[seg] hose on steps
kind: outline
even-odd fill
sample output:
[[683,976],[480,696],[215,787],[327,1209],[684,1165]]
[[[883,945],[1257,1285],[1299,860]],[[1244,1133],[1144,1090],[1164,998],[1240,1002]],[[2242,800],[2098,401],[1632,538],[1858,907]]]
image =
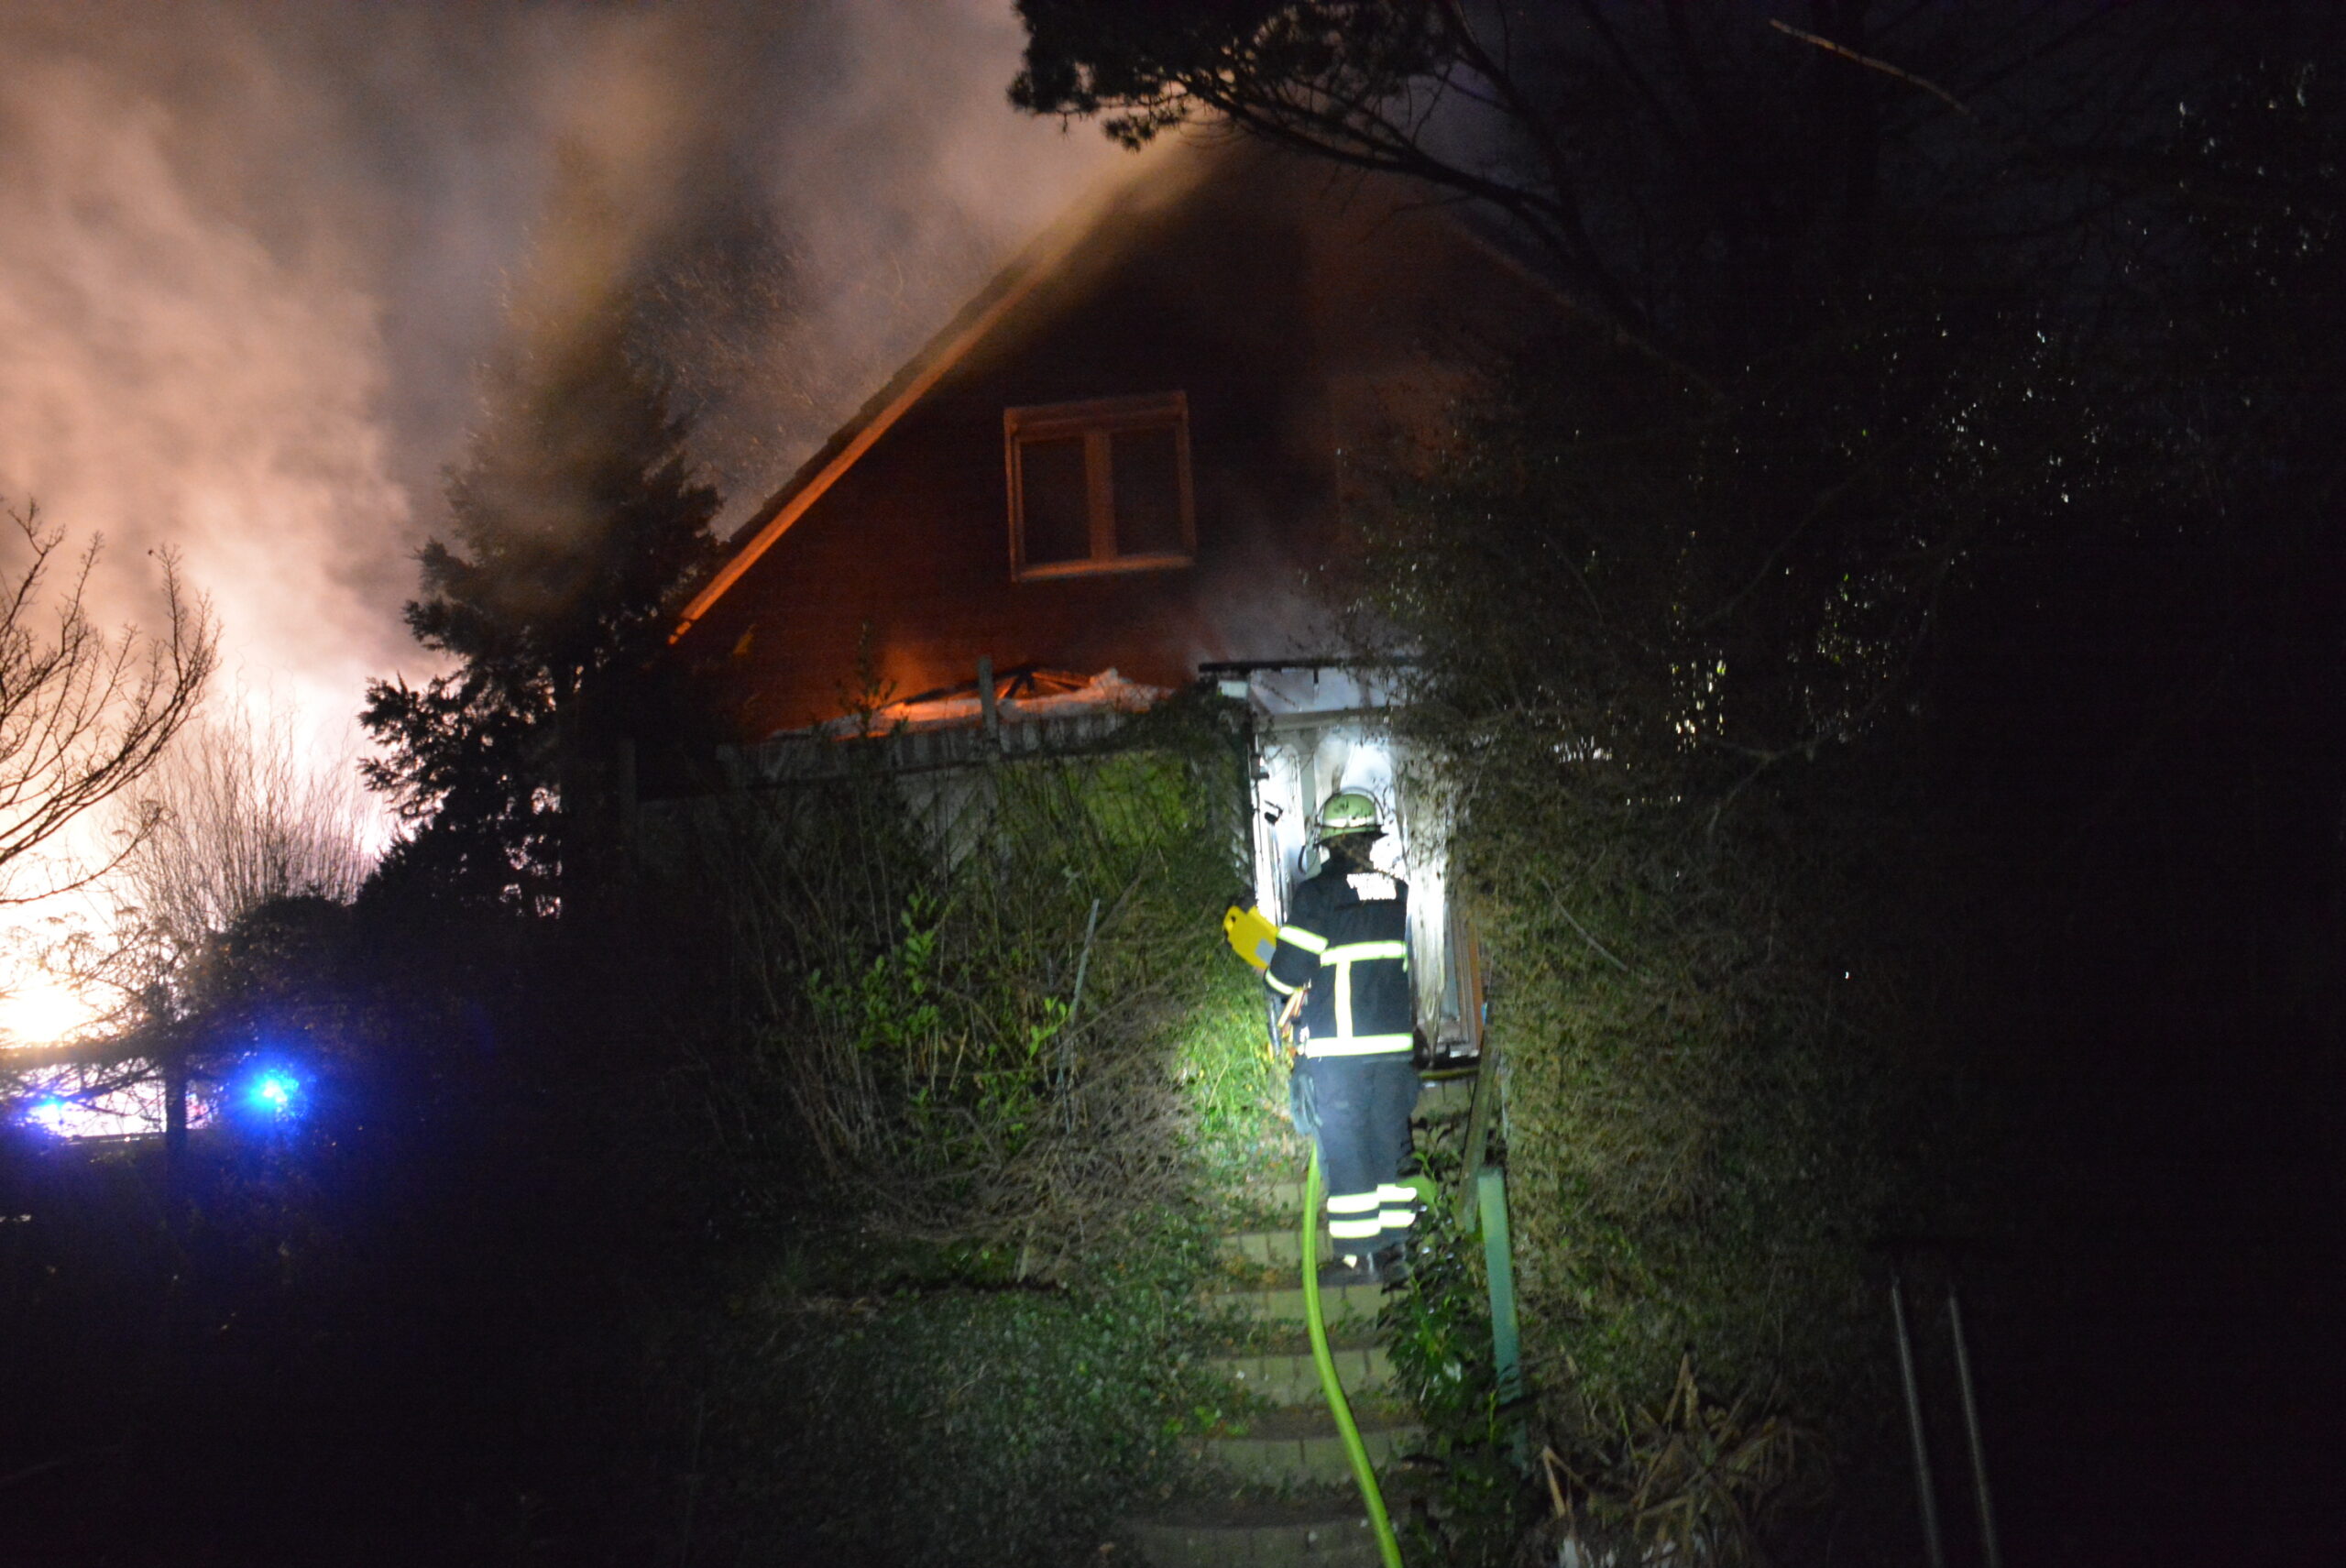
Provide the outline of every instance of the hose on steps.
[[1402,1568],[1401,1556],[1375,1473],[1335,1369],[1327,1330],[1318,1277],[1318,1219],[1324,1190],[1321,1159],[1315,1140],[1304,1190],[1300,1245],[1301,1275],[1308,1328],[1313,1358],[1322,1392],[1339,1431],[1376,1539],[1384,1568]]

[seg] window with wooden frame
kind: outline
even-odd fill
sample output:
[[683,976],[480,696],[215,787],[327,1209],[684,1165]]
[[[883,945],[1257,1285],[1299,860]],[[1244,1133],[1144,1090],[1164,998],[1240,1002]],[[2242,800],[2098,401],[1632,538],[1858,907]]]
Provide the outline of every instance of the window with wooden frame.
[[1195,559],[1195,532],[1185,393],[1176,392],[1009,409],[1004,414],[1013,577],[1017,580],[1185,567]]

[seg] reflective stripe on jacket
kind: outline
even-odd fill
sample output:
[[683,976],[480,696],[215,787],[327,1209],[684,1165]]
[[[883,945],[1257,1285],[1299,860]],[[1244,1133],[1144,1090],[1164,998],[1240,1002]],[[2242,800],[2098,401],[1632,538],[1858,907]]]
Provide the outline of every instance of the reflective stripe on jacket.
[[1301,1054],[1315,1057],[1407,1052],[1412,1045],[1414,1005],[1409,970],[1406,883],[1382,872],[1347,871],[1333,863],[1298,886],[1266,979],[1283,996],[1309,988],[1297,1025]]

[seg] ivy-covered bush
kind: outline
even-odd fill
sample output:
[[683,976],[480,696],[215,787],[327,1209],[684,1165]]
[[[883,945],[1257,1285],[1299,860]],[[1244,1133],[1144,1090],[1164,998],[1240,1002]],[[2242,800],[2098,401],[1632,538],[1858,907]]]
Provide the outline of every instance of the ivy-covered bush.
[[1222,1190],[1263,1139],[1278,1091],[1263,1047],[1259,982],[1226,949],[1219,916],[1245,883],[1244,739],[1218,700],[1180,698],[1135,718],[1102,751],[926,774],[888,772],[881,742],[851,742],[844,778],[703,803],[690,820],[655,825],[674,882],[657,896],[696,902],[723,965],[696,1067],[676,1084],[677,1125],[702,1139],[697,1179],[710,1234],[722,1236],[723,1326],[683,1319],[666,1352],[669,1381],[701,1420],[696,1534],[715,1560],[897,1563],[1095,1562],[1115,1522],[1181,1480],[1184,1438],[1218,1420],[1228,1393],[1195,1368],[1206,1331],[1195,1306]]
[[1115,749],[927,774],[893,774],[871,754],[841,779],[716,801],[696,823],[693,882],[721,912],[728,1007],[694,1095],[706,1125],[738,1163],[740,1219],[798,1212],[817,1190],[826,1206],[904,1238],[1014,1249],[1028,1277],[1044,1277],[1138,1210],[1178,1201],[1193,1180],[1188,1153],[1200,1127],[1182,1083],[1182,1043],[1229,1013],[1230,964],[1217,931],[1220,909],[1244,881],[1240,740],[1215,705],[1180,702],[1128,724]]
[[[1897,383],[1698,392],[1584,343],[1528,364],[1463,401],[1441,445],[1396,453],[1361,509],[1361,539],[1344,584],[1365,644],[1399,658],[1409,701],[1395,720],[1456,801],[1452,888],[1478,930],[1489,973],[1488,1038],[1505,1060],[1504,1133],[1527,1370],[1539,1401],[1539,1436],[1573,1475],[1619,1475],[1639,1413],[1670,1409],[1682,1365],[1728,1408],[1835,1431],[1880,1407],[1869,1241],[1910,1221],[1927,1155],[1915,1119],[1934,1080],[1923,823],[1902,762],[1908,664],[1964,527],[1937,495],[1892,496],[1888,469],[1827,496],[1828,516],[1802,522],[1822,477],[1894,425],[1906,472],[1964,462],[1968,435]],[[1907,347],[1895,332],[1876,345],[1887,360]],[[1828,1468],[1835,1448],[1820,1442],[1805,1456]]]
[[1206,1261],[1203,1229],[1165,1214],[1136,1227],[1129,1245],[1094,1253],[1068,1288],[1021,1287],[1009,1256],[896,1252],[893,1277],[871,1255],[801,1255],[810,1271],[769,1268],[737,1296],[709,1381],[705,1542],[716,1561],[893,1564],[1093,1562],[1114,1535],[1116,1519],[1147,1505],[1183,1473],[1182,1438],[1216,1414],[1217,1389],[1184,1354],[1193,1336],[1189,1286]]

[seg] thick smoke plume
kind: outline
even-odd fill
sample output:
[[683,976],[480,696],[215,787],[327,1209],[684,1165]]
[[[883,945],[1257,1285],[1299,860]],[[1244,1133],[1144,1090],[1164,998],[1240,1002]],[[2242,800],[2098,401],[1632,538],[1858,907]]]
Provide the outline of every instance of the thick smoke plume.
[[[734,521],[1111,156],[1095,136],[1020,117],[1003,101],[1021,38],[1007,0],[544,5],[197,0],[61,5],[0,3],[0,494],[108,543],[110,565],[93,597],[102,620],[153,621],[151,550],[172,546],[221,614],[228,667],[296,704],[323,747],[341,742],[367,676],[427,672],[398,614],[415,587],[412,553],[441,518],[440,479],[474,411],[477,372],[513,320],[554,332],[573,307],[625,287],[652,302],[645,344],[666,361]],[[586,168],[600,198],[594,224],[546,221],[559,170]]]

